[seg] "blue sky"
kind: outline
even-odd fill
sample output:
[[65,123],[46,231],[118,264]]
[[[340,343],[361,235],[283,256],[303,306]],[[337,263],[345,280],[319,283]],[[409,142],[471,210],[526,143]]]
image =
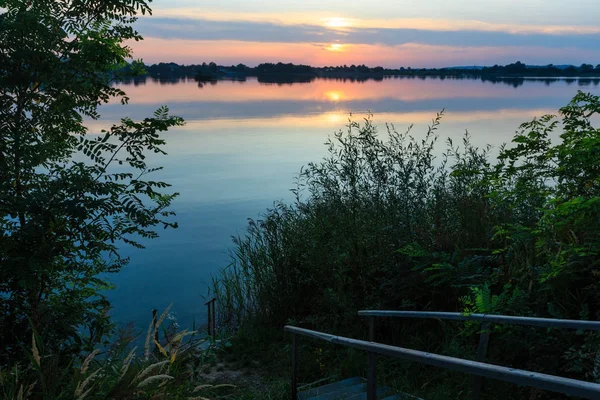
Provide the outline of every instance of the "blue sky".
[[271,0],[238,1],[232,0],[208,1],[174,0],[154,0],[152,17],[141,17],[136,27],[147,40],[133,46],[137,56],[148,62],[171,61],[183,63],[197,63],[213,61],[223,64],[274,62],[278,61],[324,65],[360,64],[389,66],[436,67],[454,65],[484,65],[503,64],[518,60],[531,64],[600,63],[600,28],[597,22],[599,8],[596,0],[520,0],[391,1],[385,0],[376,2],[332,0],[277,1]]

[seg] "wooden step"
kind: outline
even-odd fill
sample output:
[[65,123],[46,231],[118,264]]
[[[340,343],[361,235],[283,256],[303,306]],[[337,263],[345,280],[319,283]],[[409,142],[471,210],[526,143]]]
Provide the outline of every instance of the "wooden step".
[[[358,377],[351,378],[329,384],[303,391],[298,394],[298,400],[367,400],[367,387],[365,379]],[[384,386],[377,388],[377,399],[384,400],[402,400],[405,396],[396,395],[392,395],[392,390],[388,387]]]
[[358,383],[360,384],[340,388],[332,392],[316,395],[318,396],[310,397],[306,400],[344,400],[349,398],[354,395],[366,392],[366,383]]
[[313,397],[323,394],[331,393],[341,389],[363,383],[363,378],[358,377],[351,378],[329,384],[308,390],[298,393],[298,400],[306,400]]
[[[377,398],[377,399],[381,399],[385,396],[386,396],[390,395],[392,391],[389,387],[379,387],[376,392]],[[367,395],[366,390],[365,392],[351,396],[346,398],[346,400],[367,400]]]

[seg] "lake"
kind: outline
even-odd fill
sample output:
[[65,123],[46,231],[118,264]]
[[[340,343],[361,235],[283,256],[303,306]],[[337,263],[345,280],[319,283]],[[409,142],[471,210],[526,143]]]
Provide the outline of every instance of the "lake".
[[160,231],[161,238],[147,242],[144,251],[123,247],[122,254],[131,257],[131,264],[110,278],[116,288],[107,294],[114,307],[112,314],[118,323],[134,322],[141,330],[147,327],[154,307],[161,310],[173,301],[173,312],[182,328],[205,323],[206,315],[205,298],[210,277],[228,264],[232,235],[243,234],[248,218],[256,218],[277,200],[291,200],[294,178],[304,164],[323,158],[326,149],[323,144],[329,135],[345,126],[351,112],[354,119],[361,120],[369,110],[377,124],[392,123],[399,132],[414,124],[412,135],[422,135],[438,110],[447,110],[439,131],[440,139],[452,138],[457,144],[467,129],[476,145],[492,144],[497,151],[499,145],[510,140],[519,124],[540,115],[554,113],[571,99],[579,89],[600,95],[600,80],[511,80],[495,82],[472,80],[398,78],[360,82],[327,80],[290,84],[264,84],[251,79],[244,82],[222,81],[200,87],[195,81],[159,82],[151,79],[135,84],[120,84],[130,98],[129,105],[109,104],[101,107],[102,120],[87,123],[93,133],[126,116],[139,120],[149,116],[161,105],[168,105],[172,114],[184,117],[186,125],[166,133],[168,156],[149,159],[151,164],[165,167],[150,179],[168,181],[180,195],[173,204],[179,229]]

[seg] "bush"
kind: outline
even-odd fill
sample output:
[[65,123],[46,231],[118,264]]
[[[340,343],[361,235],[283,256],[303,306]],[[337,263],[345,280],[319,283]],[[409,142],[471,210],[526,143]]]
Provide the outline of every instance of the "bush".
[[[386,140],[380,138],[370,116],[361,124],[352,121],[345,132],[338,132],[327,142],[328,154],[322,162],[310,164],[299,173],[293,204],[276,203],[260,220],[250,222],[246,235],[235,238],[231,262],[213,281],[222,324],[233,330],[258,324],[278,328],[289,321],[333,333],[365,336],[356,311],[367,308],[479,312],[575,319],[600,319],[600,131],[592,125],[592,117],[600,112],[600,98],[580,92],[561,112],[562,120],[547,115],[522,125],[509,146],[501,147],[498,159],[492,162],[488,148],[477,148],[470,143],[468,134],[460,147],[448,140],[441,157],[435,157],[441,112],[423,137],[398,132],[388,125]],[[494,362],[583,379],[598,379],[599,361],[597,350],[598,335],[508,327],[498,327],[490,355]],[[393,341],[400,329],[404,343],[417,344],[424,335],[431,339],[422,347],[448,352],[451,347],[468,355],[474,353],[477,329],[464,324],[442,332],[431,331],[431,323],[385,325],[382,340]],[[556,145],[553,135],[561,126],[562,132]],[[456,336],[452,343],[444,339],[445,335]]]

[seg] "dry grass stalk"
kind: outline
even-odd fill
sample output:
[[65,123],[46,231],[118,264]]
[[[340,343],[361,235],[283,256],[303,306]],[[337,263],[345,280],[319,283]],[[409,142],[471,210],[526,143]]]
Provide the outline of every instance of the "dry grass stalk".
[[24,398],[28,399],[38,381],[37,380],[35,381],[29,385],[25,393],[25,394]]
[[149,360],[150,352],[150,346],[153,330],[153,323],[154,321],[152,320],[149,325],[149,326],[145,343],[145,348],[144,346],[145,351],[144,356],[145,354],[145,360],[147,361]]
[[149,374],[156,369],[159,369],[163,366],[169,363],[169,360],[163,360],[165,361],[158,362],[150,365],[140,372],[134,379],[134,381],[140,380],[147,376]]
[[125,375],[129,367],[137,349],[136,345],[130,352],[123,362],[123,365],[121,369],[120,379],[122,379]]
[[100,351],[99,349],[95,349],[94,351],[87,356],[83,363],[80,371],[82,374],[86,372],[90,364],[93,360],[94,358]]
[[151,321],[149,326],[145,343],[145,349],[144,353],[145,361],[148,361],[150,357],[150,344],[153,340],[156,342],[153,338],[157,335],[158,328],[162,323],[164,319],[167,315],[169,311],[173,304],[172,302],[164,311],[156,322],[156,324],[154,320]]
[[85,397],[89,394],[92,389],[93,388],[91,388],[86,391],[86,392],[82,394],[78,397],[77,396],[77,400],[84,400]]
[[77,385],[74,395],[76,397],[78,397],[82,395],[83,391],[88,384],[100,373],[101,369],[98,369],[91,374],[81,383]]
[[38,367],[41,367],[41,361],[39,352],[36,344],[35,335],[36,334],[32,333],[32,353],[34,360]]
[[226,388],[224,387],[230,388],[234,388],[237,386],[230,384],[220,384],[216,385],[206,384],[202,384],[204,385],[197,386],[197,387],[193,389],[193,392],[209,388],[213,389]]
[[23,400],[23,389],[24,389],[22,384],[21,383],[20,388],[17,396],[17,400]]
[[188,331],[187,329],[183,331],[174,336],[172,340],[169,343],[169,345],[172,345],[176,343],[181,341],[184,337],[191,335],[193,335],[195,332]]
[[158,320],[154,326],[153,334],[155,338],[159,327],[161,326],[164,319],[165,319],[173,304],[172,302],[165,310],[161,315]]
[[172,376],[168,375],[156,375],[148,378],[139,383],[137,386],[139,388],[149,385],[155,382],[160,382],[166,380],[170,380],[174,379]]
[[157,347],[161,353],[165,357],[169,357],[167,352],[166,351],[160,344],[158,341],[154,340],[154,342]]

